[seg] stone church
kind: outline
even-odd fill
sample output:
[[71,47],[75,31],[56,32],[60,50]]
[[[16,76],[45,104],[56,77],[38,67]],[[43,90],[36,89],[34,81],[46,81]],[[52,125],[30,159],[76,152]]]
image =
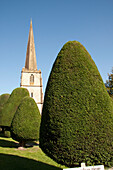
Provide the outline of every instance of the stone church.
[[41,70],[39,69],[38,71],[37,68],[36,56],[35,49],[34,39],[33,32],[32,21],[31,19],[30,27],[29,36],[28,40],[26,56],[25,66],[26,67],[22,68],[21,75],[21,80],[20,87],[22,87],[27,88],[30,94],[30,98],[31,96],[35,101],[36,102],[39,109],[40,113],[42,112],[43,102],[43,98],[42,81]]

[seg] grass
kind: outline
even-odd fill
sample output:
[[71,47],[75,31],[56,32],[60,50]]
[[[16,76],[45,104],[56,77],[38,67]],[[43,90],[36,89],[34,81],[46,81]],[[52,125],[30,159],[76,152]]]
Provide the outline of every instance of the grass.
[[19,150],[18,147],[18,143],[10,138],[2,137],[0,137],[0,170],[14,170],[12,169],[21,170],[19,169],[24,170],[61,170],[66,167],[59,164],[58,164],[51,159],[45,155],[39,147],[38,144],[34,143],[33,147],[27,147],[23,150]]

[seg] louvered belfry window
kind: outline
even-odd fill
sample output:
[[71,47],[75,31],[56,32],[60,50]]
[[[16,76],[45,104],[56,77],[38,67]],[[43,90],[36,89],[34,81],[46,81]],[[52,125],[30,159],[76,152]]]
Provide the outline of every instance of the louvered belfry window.
[[34,76],[35,75],[31,74],[30,79],[30,84],[33,84],[34,82]]

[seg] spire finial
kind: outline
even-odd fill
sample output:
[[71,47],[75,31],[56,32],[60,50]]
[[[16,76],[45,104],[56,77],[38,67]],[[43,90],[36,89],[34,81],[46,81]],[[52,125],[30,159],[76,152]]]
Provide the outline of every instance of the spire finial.
[[32,19],[31,17],[30,26],[32,26]]

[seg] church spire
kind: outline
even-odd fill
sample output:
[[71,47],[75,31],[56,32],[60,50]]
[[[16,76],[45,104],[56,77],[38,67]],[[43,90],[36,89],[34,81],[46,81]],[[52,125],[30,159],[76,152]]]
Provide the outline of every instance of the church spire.
[[33,30],[32,25],[32,21],[31,19],[30,28],[29,35],[27,47],[26,60],[25,64],[25,68],[28,70],[33,70],[33,71],[37,70],[37,64],[36,59],[35,46],[34,41]]

